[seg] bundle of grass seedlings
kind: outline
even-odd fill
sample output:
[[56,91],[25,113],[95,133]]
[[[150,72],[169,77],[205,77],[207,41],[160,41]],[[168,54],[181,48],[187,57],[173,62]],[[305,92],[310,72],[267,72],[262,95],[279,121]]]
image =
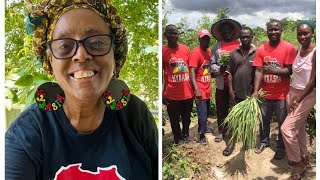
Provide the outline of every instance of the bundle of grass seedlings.
[[223,126],[227,125],[228,130],[232,132],[232,135],[229,141],[230,143],[235,142],[233,143],[242,142],[245,148],[247,149],[251,149],[255,147],[257,134],[259,129],[259,124],[258,122],[262,123],[262,117],[259,103],[261,98],[263,98],[264,94],[263,91],[259,91],[259,99],[254,98],[250,97],[247,98],[233,107],[224,121]]
[[229,54],[222,54],[220,58],[218,59],[218,63],[223,66],[225,66],[229,64],[230,56]]

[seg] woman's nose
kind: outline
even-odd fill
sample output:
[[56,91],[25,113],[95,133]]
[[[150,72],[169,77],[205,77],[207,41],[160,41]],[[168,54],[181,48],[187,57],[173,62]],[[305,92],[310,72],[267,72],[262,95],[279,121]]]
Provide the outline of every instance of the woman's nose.
[[79,44],[75,54],[72,58],[73,61],[78,62],[85,62],[87,60],[91,60],[92,58],[92,56],[88,53],[83,44]]

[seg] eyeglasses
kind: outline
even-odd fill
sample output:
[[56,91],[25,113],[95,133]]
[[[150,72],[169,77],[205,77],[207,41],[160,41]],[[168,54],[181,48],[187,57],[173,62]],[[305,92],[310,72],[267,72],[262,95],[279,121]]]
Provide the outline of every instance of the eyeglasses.
[[93,56],[102,56],[107,54],[110,52],[114,39],[114,35],[112,34],[98,34],[100,35],[96,35],[90,36],[80,40],[77,40],[69,38],[65,38],[55,39],[47,42],[47,44],[50,50],[52,55],[57,59],[65,59],[73,57],[75,55],[80,44],[84,44],[83,45],[88,54],[92,55]]

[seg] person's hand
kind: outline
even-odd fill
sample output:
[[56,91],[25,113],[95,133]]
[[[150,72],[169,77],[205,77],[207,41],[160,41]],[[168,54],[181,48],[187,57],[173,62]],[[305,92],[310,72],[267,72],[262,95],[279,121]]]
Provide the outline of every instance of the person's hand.
[[162,103],[167,106],[169,103],[166,97],[163,96],[162,99]]
[[197,91],[196,89],[195,94],[197,100],[202,100],[202,96],[200,91],[198,89]]
[[234,106],[236,104],[235,100],[235,96],[234,91],[230,89],[229,92],[229,99],[230,103]]
[[220,65],[220,73],[223,74],[224,74],[225,70],[226,72],[227,66],[222,65],[221,67]]
[[274,68],[272,66],[268,65],[263,65],[263,74],[273,74],[273,70]]
[[258,99],[258,92],[253,92],[251,96],[252,97]]
[[292,96],[292,101],[289,108],[289,112],[291,112],[295,110],[298,106],[301,101],[300,97],[298,96],[294,96],[293,98]]

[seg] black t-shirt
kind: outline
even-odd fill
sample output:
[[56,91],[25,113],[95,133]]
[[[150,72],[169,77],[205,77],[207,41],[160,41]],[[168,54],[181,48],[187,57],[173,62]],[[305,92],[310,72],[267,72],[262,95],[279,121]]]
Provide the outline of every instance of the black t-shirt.
[[118,111],[106,110],[102,124],[93,132],[88,134],[80,133],[71,125],[62,108],[54,112],[42,111],[34,104],[22,113],[11,125],[6,133],[5,162],[5,172],[6,180],[26,180],[39,180],[54,179],[58,180],[73,179],[79,180],[84,179],[157,179],[158,173],[158,148],[157,129],[152,115],[144,102],[143,102],[133,94],[126,108]]
[[254,77],[255,67],[252,66],[253,61],[255,57],[256,53],[255,47],[251,47],[251,49],[248,54],[248,55],[244,56],[239,48],[237,48],[230,52],[230,59],[229,63],[228,70],[232,76],[232,83],[234,92],[237,98],[244,99],[245,99],[252,94],[253,83]]

